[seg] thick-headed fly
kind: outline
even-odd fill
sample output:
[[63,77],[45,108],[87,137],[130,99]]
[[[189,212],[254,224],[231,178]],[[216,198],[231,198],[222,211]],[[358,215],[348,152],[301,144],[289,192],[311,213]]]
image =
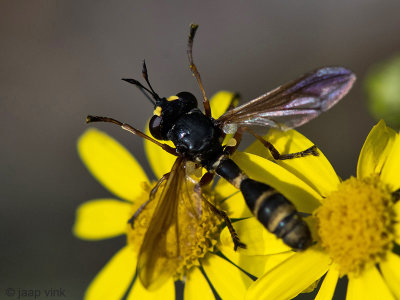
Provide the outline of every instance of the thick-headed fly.
[[[160,267],[160,261],[167,261],[165,256],[179,258],[179,247],[174,254],[164,250],[166,232],[174,226],[179,213],[179,196],[188,178],[185,165],[190,162],[208,171],[189,193],[201,195],[201,187],[209,183],[216,173],[241,191],[248,206],[256,218],[263,224],[266,229],[280,238],[289,246],[296,250],[304,250],[312,244],[311,234],[307,224],[301,217],[292,203],[278,191],[268,185],[249,178],[230,157],[237,147],[243,132],[247,132],[253,135],[266,146],[276,160],[287,159],[319,154],[315,146],[300,152],[288,154],[281,154],[267,141],[249,128],[254,125],[284,129],[297,127],[311,120],[330,108],[346,95],[352,86],[356,78],[352,72],[342,67],[323,67],[275,89],[243,105],[230,109],[217,119],[211,118],[211,109],[203,87],[199,73],[194,63],[192,53],[193,40],[198,26],[191,24],[187,51],[191,70],[197,80],[203,96],[204,114],[198,107],[197,99],[190,92],[181,92],[169,98],[159,97],[148,80],[147,69],[144,62],[142,73],[148,88],[135,79],[122,79],[137,86],[154,103],[154,114],[149,123],[149,130],[153,138],[127,124],[108,117],[88,116],[87,123],[96,122],[111,122],[132,133],[151,141],[177,157],[171,171],[163,176],[149,195],[149,199],[133,216],[129,221],[133,225],[136,218],[156,193],[160,192],[160,198],[149,228],[150,233],[145,236],[139,255],[138,267],[139,277],[145,286],[149,286],[153,281],[174,266],[171,264]],[[235,247],[244,247],[234,230],[227,215],[212,204],[208,203],[212,211],[224,219],[231,233]],[[226,134],[233,134],[237,145],[223,146],[222,141]],[[175,148],[159,141],[172,141]],[[176,242],[181,237],[175,236]]]

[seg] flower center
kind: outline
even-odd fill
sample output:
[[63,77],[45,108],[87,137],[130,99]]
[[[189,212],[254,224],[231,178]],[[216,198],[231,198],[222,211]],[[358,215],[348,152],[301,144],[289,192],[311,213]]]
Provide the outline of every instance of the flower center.
[[395,214],[393,208],[392,194],[388,186],[381,182],[377,176],[361,179],[357,179],[352,177],[339,185],[338,190],[330,194],[324,201],[322,205],[313,214],[317,218],[318,230],[318,234],[321,244],[330,255],[334,262],[338,264],[341,276],[348,274],[357,276],[365,267],[373,265],[385,259],[386,253],[393,248],[394,232],[394,224]]
[[[213,213],[205,202],[196,195],[183,192],[177,206],[177,220],[171,221],[171,230],[165,230],[166,238],[165,244],[166,248],[165,258],[174,260],[173,264],[177,266],[171,275],[175,280],[182,279],[186,272],[194,266],[200,266],[199,259],[203,258],[207,253],[214,250],[214,247],[217,243],[219,234],[221,230],[221,220]],[[153,220],[154,212],[165,184],[161,184],[153,200],[149,202],[134,220],[133,228],[129,223],[127,227],[127,238],[128,244],[136,253],[140,253],[140,248],[148,230],[150,224]],[[152,188],[147,184],[143,184],[143,193],[139,200],[132,206],[132,215],[137,212],[140,206],[147,201]],[[209,202],[213,203],[214,196],[211,191],[203,190],[203,195]],[[176,253],[178,244],[178,255],[171,255],[166,253]]]

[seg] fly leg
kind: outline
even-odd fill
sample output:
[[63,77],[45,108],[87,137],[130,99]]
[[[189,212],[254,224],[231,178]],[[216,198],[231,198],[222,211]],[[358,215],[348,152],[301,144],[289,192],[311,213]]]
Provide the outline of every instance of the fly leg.
[[246,127],[241,127],[244,128],[242,129],[247,131],[255,137],[268,149],[275,160],[283,160],[296,158],[303,157],[311,155],[315,156],[319,156],[319,154],[318,149],[316,145],[314,145],[305,150],[298,152],[286,154],[280,154],[278,150],[269,142],[263,139],[263,137],[257,134],[250,129]]
[[232,240],[234,244],[234,249],[236,252],[237,248],[241,248],[245,249],[246,245],[240,241],[239,237],[232,225],[230,218],[228,216],[225,211],[219,209],[214,205],[202,196],[201,191],[201,187],[209,184],[212,180],[215,174],[208,172],[207,173],[203,175],[203,176],[198,184],[196,184],[195,189],[196,194],[210,207],[211,211],[217,215],[225,221],[226,225],[227,226],[232,238]]
[[150,191],[149,198],[147,201],[142,204],[134,214],[128,221],[128,222],[131,226],[132,230],[133,229],[135,220],[140,214],[143,210],[154,198],[158,190],[158,189],[163,182],[169,178],[170,173],[165,173],[160,179],[152,190]]
[[190,27],[190,31],[189,35],[187,52],[189,60],[189,65],[192,72],[197,81],[203,96],[203,104],[206,116],[211,117],[211,109],[210,104],[205,92],[201,79],[200,74],[195,64],[194,63],[192,51],[193,47],[193,43],[194,37],[198,28],[198,24],[191,24]]
[[138,130],[130,125],[119,121],[109,117],[96,116],[88,115],[86,119],[86,123],[99,122],[106,122],[115,124],[119,126],[123,129],[133,134],[137,135],[150,141],[159,146],[163,149],[169,153],[173,155],[178,156],[176,149],[166,144],[161,143],[142,132]]
[[227,215],[225,211],[221,210],[220,210],[207,200],[205,200],[207,204],[208,204],[212,211],[225,221],[226,225],[227,226],[232,238],[234,245],[234,249],[236,252],[237,248],[241,248],[245,249],[247,248],[246,244],[242,243],[240,240],[238,235],[233,227],[233,226],[230,219]]

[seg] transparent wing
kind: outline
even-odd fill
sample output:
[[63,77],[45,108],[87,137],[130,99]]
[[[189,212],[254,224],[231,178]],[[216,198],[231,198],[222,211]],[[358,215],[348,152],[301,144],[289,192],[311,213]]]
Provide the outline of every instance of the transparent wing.
[[168,178],[164,186],[161,186],[157,193],[160,193],[160,197],[142,244],[139,254],[137,269],[139,278],[145,287],[157,287],[173,276],[181,265],[184,258],[182,254],[184,248],[194,244],[196,237],[196,232],[200,225],[200,220],[202,213],[202,202],[201,198],[196,196],[194,192],[195,182],[188,179],[185,170],[185,160],[179,156],[175,162]]
[[352,86],[356,78],[352,72],[342,67],[324,67],[307,74],[298,79],[281,86],[243,105],[228,111],[218,119],[218,122],[225,132],[229,132],[236,127],[231,124],[239,126],[250,126],[254,125],[275,127],[285,130],[291,128],[297,127],[309,121],[330,108],[346,95]]

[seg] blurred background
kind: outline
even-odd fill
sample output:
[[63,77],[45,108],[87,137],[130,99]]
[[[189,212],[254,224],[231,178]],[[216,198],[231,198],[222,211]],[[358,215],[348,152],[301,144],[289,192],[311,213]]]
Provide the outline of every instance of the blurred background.
[[[194,47],[194,57],[209,96],[222,89],[240,92],[244,102],[318,67],[336,65],[348,67],[357,74],[358,80],[349,95],[333,109],[298,130],[320,147],[343,179],[355,174],[358,154],[369,131],[376,122],[367,110],[364,80],[370,67],[395,55],[400,48],[400,1],[382,1],[164,1],[0,1],[0,171],[1,219],[0,258],[0,299],[5,298],[5,288],[64,288],[69,299],[79,299],[96,274],[125,242],[124,237],[98,242],[88,242],[75,239],[71,232],[77,206],[89,199],[111,196],[85,169],[76,153],[76,140],[88,128],[84,121],[87,114],[111,116],[142,129],[154,109],[136,88],[120,80],[123,76],[141,79],[141,63],[145,58],[153,88],[164,97],[185,90],[201,95],[188,67],[186,48],[189,23],[194,22],[200,24]],[[123,143],[151,174],[144,155],[142,140],[108,124],[97,126]]]

